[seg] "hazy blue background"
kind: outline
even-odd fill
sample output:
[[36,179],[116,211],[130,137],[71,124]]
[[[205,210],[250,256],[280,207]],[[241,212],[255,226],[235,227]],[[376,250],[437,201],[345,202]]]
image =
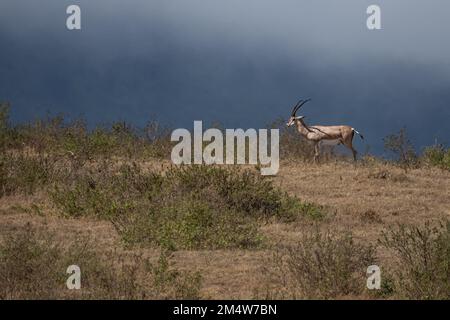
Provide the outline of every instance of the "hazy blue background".
[[[0,0],[0,100],[12,102],[12,119],[17,122],[44,116],[48,110],[53,114],[64,113],[72,117],[85,116],[90,124],[126,120],[140,126],[153,117],[172,126],[191,128],[194,120],[219,120],[229,128],[261,127],[280,116],[287,118],[293,104],[301,97],[310,97],[314,100],[302,110],[309,124],[335,124],[348,123],[364,133],[372,150],[381,153],[383,136],[405,125],[418,148],[433,143],[436,137],[441,142],[450,143],[450,0],[417,1],[315,0],[90,0],[83,1],[49,0]],[[366,27],[366,7],[371,4],[379,4],[382,10],[382,31],[369,31]],[[82,31],[66,30],[66,7],[71,4],[79,4],[82,11]],[[365,148],[358,141],[361,152]]]

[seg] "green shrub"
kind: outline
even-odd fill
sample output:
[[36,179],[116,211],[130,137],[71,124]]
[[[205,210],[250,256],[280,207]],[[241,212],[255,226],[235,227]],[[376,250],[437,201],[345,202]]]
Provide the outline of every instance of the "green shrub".
[[182,249],[205,249],[228,248],[253,248],[259,246],[262,242],[262,237],[258,232],[258,225],[255,221],[239,212],[230,211],[226,209],[220,210],[213,208],[208,202],[197,199],[183,199],[165,206],[157,208],[151,208],[144,212],[136,212],[125,215],[118,215],[113,221],[114,225],[122,236],[126,243],[135,244],[156,244],[171,250]]
[[397,264],[394,270],[390,272],[390,277],[392,278],[394,294],[401,298],[418,299],[450,299],[450,221],[445,223],[441,223],[438,227],[432,227],[429,221],[422,226],[410,226],[400,225],[384,233],[380,243],[393,251],[397,259]]
[[[201,279],[198,273],[182,272],[170,267],[170,256],[163,251],[157,263],[153,264],[140,256],[135,255],[131,256],[113,251],[100,254],[94,243],[87,238],[79,237],[68,246],[64,247],[55,239],[55,235],[47,230],[38,230],[29,225],[6,237],[0,245],[0,299],[195,299],[199,298]],[[66,272],[68,265],[78,265],[81,270],[81,290],[67,290],[66,281],[69,276]]]
[[440,167],[444,169],[450,170],[450,149],[446,149],[443,145],[436,145],[425,148],[425,149],[422,156],[423,161],[427,164],[434,166]]
[[14,126],[10,125],[8,121],[9,105],[4,104],[0,106],[0,150],[10,149],[21,150],[25,149],[34,151],[39,154],[43,153],[55,155],[68,155],[75,156],[80,160],[98,160],[99,157],[110,158],[117,156],[133,159],[153,157],[164,158],[169,157],[172,145],[170,138],[169,130],[160,126],[157,122],[152,122],[144,129],[136,129],[123,122],[115,122],[110,127],[104,126],[98,126],[89,131],[85,119],[77,119],[70,121],[65,120],[61,114],[53,117],[47,116],[46,118]]
[[4,195],[9,195],[15,193],[31,194],[40,188],[44,186],[54,179],[55,172],[53,159],[47,156],[40,155],[36,156],[28,156],[21,154],[16,155],[5,153],[0,156],[0,197]]
[[181,191],[211,197],[230,209],[238,211],[242,211],[250,215],[264,215],[269,216],[282,214],[283,206],[282,200],[285,195],[279,190],[275,189],[271,180],[269,180],[254,172],[248,171],[243,171],[236,168],[224,168],[202,165],[174,167],[167,173],[167,177],[172,185]]
[[261,244],[262,236],[257,232],[260,223],[269,219],[292,221],[301,216],[316,218],[321,218],[324,214],[323,208],[310,204],[306,204],[295,198],[289,196],[274,187],[272,181],[252,172],[229,168],[202,165],[173,167],[164,173],[145,171],[135,164],[126,164],[117,169],[113,168],[93,169],[73,180],[72,184],[56,184],[50,193],[54,203],[65,216],[88,216],[111,220],[126,243],[135,244],[154,244],[173,249],[224,248],[238,247],[243,248],[257,247]]
[[328,214],[327,210],[324,206],[318,205],[314,203],[308,202],[303,202],[296,198],[292,197],[288,197],[284,199],[284,203],[285,213],[288,213],[283,216],[283,220],[290,221],[295,220],[298,216],[303,217],[308,219],[317,220],[321,220],[325,218]]
[[150,269],[152,277],[152,289],[156,297],[166,299],[177,299],[196,300],[200,298],[200,291],[202,282],[202,278],[199,272],[182,272],[170,266],[171,253],[168,251],[161,251],[158,261],[155,265],[150,265]]

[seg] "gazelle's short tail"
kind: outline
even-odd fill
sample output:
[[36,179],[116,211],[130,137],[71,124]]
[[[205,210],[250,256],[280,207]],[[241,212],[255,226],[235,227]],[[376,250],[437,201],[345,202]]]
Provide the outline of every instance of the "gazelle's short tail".
[[359,133],[356,129],[352,128],[353,131],[359,135],[362,140],[364,140],[364,139],[363,135]]

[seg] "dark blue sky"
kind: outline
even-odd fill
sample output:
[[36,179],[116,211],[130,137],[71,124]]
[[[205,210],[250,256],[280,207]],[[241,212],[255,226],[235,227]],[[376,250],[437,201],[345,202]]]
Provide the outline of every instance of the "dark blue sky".
[[[85,116],[90,124],[126,120],[141,126],[154,117],[170,126],[191,128],[194,120],[220,121],[227,127],[262,127],[281,116],[287,119],[292,105],[301,97],[311,97],[312,101],[302,110],[308,124],[350,124],[364,134],[373,151],[381,151],[384,136],[406,126],[417,147],[432,144],[437,137],[440,142],[450,143],[450,23],[447,17],[450,9],[450,2],[443,0],[420,1],[416,0],[379,1],[353,0],[132,0],[128,1],[110,0],[69,1],[57,0],[1,0],[0,6],[0,99],[12,102],[12,118],[16,123],[44,116],[48,110],[53,114],[63,113],[71,117]],[[82,31],[68,31],[65,26],[66,6],[77,3],[82,9]],[[366,27],[366,7],[374,2],[381,6],[383,30],[369,31]],[[358,141],[361,152],[365,148]]]

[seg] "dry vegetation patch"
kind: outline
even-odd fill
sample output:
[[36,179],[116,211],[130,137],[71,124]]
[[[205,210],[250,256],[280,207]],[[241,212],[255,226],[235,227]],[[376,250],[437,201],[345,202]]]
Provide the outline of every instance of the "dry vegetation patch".
[[[167,159],[171,149],[167,130],[152,122],[141,131],[122,122],[89,131],[83,121],[64,122],[61,116],[18,126],[10,126],[4,107],[0,109],[0,281],[4,285],[0,290],[0,298],[237,298],[383,298],[448,299],[449,286],[448,255],[448,220],[450,216],[450,192],[449,149],[439,145],[430,146],[420,155],[412,147],[404,130],[386,138],[386,146],[393,154],[393,160],[389,161],[366,155],[356,165],[338,156],[332,148],[324,153],[319,164],[310,163],[312,148],[292,131],[282,129],[280,145],[282,161],[279,174],[273,178],[263,177],[253,168],[233,168],[225,166],[171,166]],[[77,293],[65,289],[66,267],[76,260],[85,269],[84,290]],[[383,271],[382,289],[375,294],[365,289],[366,267],[377,262]]]
[[[157,263],[152,264],[149,260],[138,254],[119,252],[97,247],[90,239],[83,237],[78,237],[69,243],[62,243],[55,240],[55,235],[47,230],[34,228],[28,224],[5,237],[0,244],[0,280],[2,284],[0,291],[0,299],[162,299],[166,298],[179,299],[194,299],[199,297],[199,293],[201,277],[198,273],[182,272],[170,267],[169,254],[162,252]],[[65,272],[68,267],[74,264],[78,265],[82,271],[82,290],[66,290],[66,280],[68,276]]]
[[376,260],[374,246],[356,243],[351,233],[336,233],[328,230],[322,231],[316,229],[305,233],[294,243],[280,246],[276,249],[263,270],[266,277],[272,279],[271,285],[259,293],[270,299],[278,298],[299,299],[320,299],[341,298],[347,296],[357,296],[362,294],[365,289],[366,270],[369,265],[375,264]]

